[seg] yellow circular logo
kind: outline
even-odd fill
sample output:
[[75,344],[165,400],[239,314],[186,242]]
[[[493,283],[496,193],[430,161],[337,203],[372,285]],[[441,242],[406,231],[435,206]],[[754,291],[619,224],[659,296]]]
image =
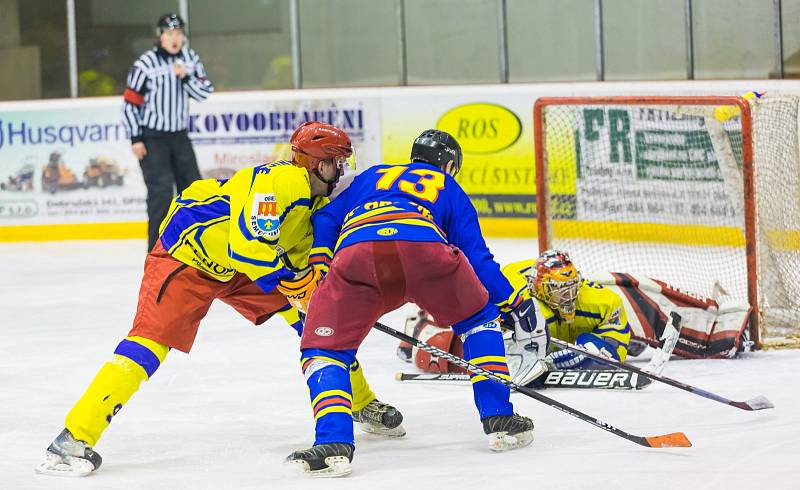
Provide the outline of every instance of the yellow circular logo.
[[485,154],[498,152],[512,146],[521,136],[522,125],[520,120],[515,113],[505,107],[490,103],[473,103],[455,107],[443,115],[437,123],[436,127],[453,135],[465,153]]
[[399,232],[398,231],[397,229],[389,227],[385,228],[382,228],[377,231],[378,234],[382,236],[390,236],[394,235]]

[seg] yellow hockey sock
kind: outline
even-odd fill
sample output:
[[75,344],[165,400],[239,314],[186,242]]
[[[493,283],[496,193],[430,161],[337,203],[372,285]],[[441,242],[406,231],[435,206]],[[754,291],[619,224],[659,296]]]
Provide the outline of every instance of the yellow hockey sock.
[[352,408],[353,412],[361,410],[372,401],[376,399],[376,396],[370,387],[365,377],[360,364],[356,359],[350,366],[350,379],[353,399]]
[[149,379],[164,359],[169,348],[165,345],[140,337],[128,337],[119,344],[111,361],[103,365],[86,391],[67,415],[65,425],[75,438],[94,446],[113,418],[138,389],[141,382]]

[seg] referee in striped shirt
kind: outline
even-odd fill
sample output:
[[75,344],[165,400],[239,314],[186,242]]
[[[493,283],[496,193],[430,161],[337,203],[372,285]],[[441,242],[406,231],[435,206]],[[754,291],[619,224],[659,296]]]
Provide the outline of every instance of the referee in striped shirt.
[[185,44],[185,21],[175,13],[162,15],[157,24],[160,43],[140,56],[129,71],[124,98],[123,119],[131,138],[133,153],[139,161],[147,189],[148,235],[148,250],[152,249],[158,238],[159,226],[167,213],[176,188],[179,193],[195,180],[201,178],[193,149],[187,133],[189,106],[188,97],[203,102],[213,91],[213,87],[197,54]]

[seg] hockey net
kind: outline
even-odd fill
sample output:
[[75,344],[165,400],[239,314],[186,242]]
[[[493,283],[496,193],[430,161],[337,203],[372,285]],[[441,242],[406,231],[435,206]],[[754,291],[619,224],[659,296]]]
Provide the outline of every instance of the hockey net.
[[540,250],[559,247],[569,251],[585,277],[617,271],[660,279],[688,292],[715,299],[721,309],[752,306],[748,332],[756,345],[779,346],[800,344],[800,167],[798,131],[800,96],[768,94],[748,101],[741,97],[625,97],[539,98],[534,107],[534,132],[537,173],[537,213]]

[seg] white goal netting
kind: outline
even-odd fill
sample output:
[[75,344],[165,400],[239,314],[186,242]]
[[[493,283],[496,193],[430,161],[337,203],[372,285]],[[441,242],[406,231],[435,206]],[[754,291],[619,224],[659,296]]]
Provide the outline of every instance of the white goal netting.
[[[741,307],[757,298],[760,339],[768,345],[800,341],[800,165],[798,132],[800,97],[771,94],[751,101],[751,124],[739,114],[739,107],[724,99],[694,104],[686,98],[659,98],[651,103],[646,98],[566,99],[541,100],[541,130],[537,130],[537,141],[543,141],[542,163],[546,177],[545,221],[546,246],[568,249],[587,277],[613,270],[657,278],[693,293],[714,298],[721,306]],[[747,190],[743,164],[752,150],[754,188]],[[745,227],[748,205],[752,212],[750,241]]]

